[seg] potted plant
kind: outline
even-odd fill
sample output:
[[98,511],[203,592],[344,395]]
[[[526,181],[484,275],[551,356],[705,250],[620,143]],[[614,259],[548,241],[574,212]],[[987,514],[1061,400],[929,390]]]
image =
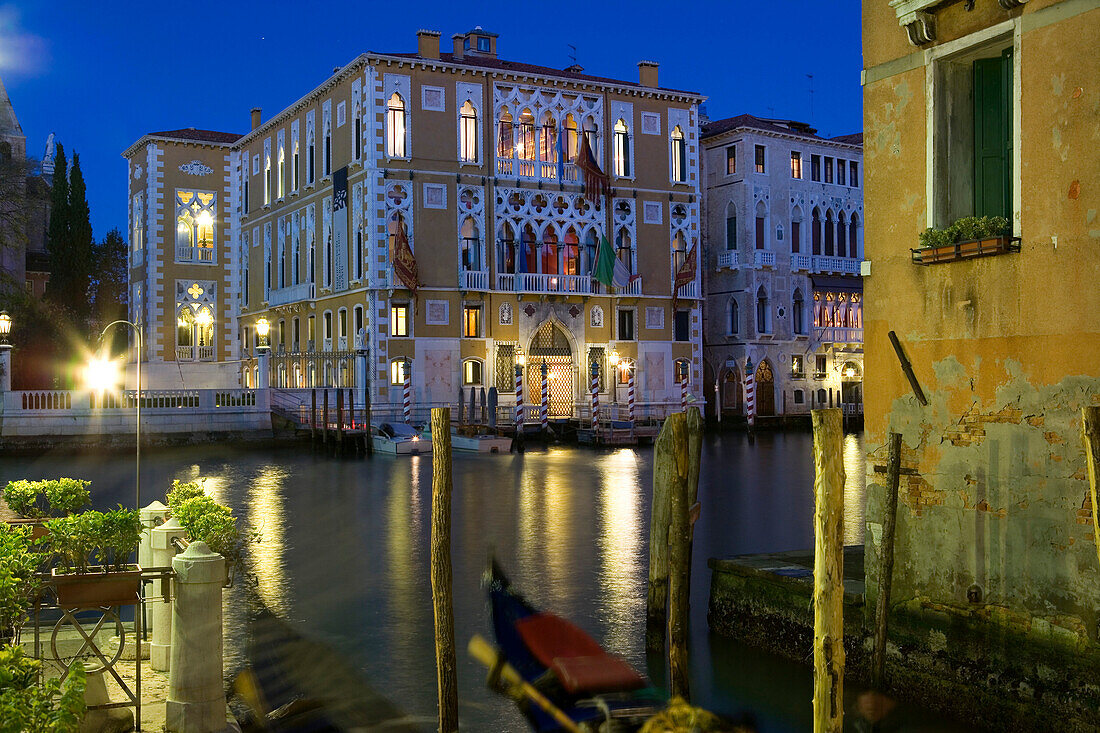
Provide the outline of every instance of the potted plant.
[[5,500],[11,510],[19,515],[18,519],[7,520],[8,524],[24,524],[32,526],[32,538],[36,540],[47,533],[42,519],[51,516],[63,516],[69,514],[90,502],[89,481],[69,478],[62,478],[57,480],[30,481],[25,479],[9,482],[4,490]]
[[[120,508],[107,512],[89,511],[47,521],[49,544],[59,558],[59,566],[52,569],[52,578],[56,588],[59,605],[70,608],[136,604],[140,585],[141,567],[126,562],[140,542],[142,529],[138,511]],[[93,564],[97,558],[101,565]]]
[[40,586],[38,571],[44,560],[44,554],[35,550],[30,528],[0,524],[0,641],[18,642],[21,629],[27,618],[27,609],[31,606]]
[[61,478],[55,481],[43,481],[43,492],[46,497],[52,516],[62,516],[70,514],[90,503],[89,481],[69,478]]
[[170,509],[173,516],[180,505],[187,500],[199,496],[205,496],[202,480],[190,482],[182,482],[173,479],[172,488],[166,495],[166,501]]
[[211,550],[223,556],[226,561],[226,586],[230,583],[233,570],[244,561],[244,540],[230,508],[216,502],[204,493],[200,493],[184,500],[173,511],[173,515],[186,530],[190,541],[204,541]]
[[944,229],[928,228],[919,235],[920,249],[913,250],[914,260],[921,264],[925,264],[1000,253],[1009,250],[1010,237],[1010,223],[1005,217],[962,217]]

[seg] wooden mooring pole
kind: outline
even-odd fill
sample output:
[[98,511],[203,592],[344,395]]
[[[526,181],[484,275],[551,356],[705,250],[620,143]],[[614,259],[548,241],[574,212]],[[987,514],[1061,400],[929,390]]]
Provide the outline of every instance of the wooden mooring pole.
[[452,733],[458,731],[458,707],[457,674],[452,597],[451,522],[452,467],[451,454],[450,407],[431,409],[432,461],[432,493],[430,559],[430,570],[434,615],[440,733]]
[[843,682],[845,655],[843,644],[843,507],[845,478],[842,449],[843,418],[841,409],[830,408],[812,411],[815,482],[814,536],[815,551],[813,605],[814,609],[814,686],[813,705],[814,733],[841,733],[843,726]]
[[680,435],[672,434],[681,440],[675,444],[676,466],[676,481],[670,489],[670,527],[668,543],[669,577],[668,626],[671,694],[690,700],[687,647],[688,639],[690,572],[694,506],[697,495],[702,436],[702,418],[697,407],[688,407],[684,421],[685,425]]
[[1099,562],[1100,560],[1100,505],[1098,507],[1097,486],[1100,481],[1100,433],[1100,406],[1089,406],[1082,409],[1082,424],[1086,455],[1086,460],[1092,510],[1092,518],[1094,530],[1094,536]]
[[328,392],[327,388],[323,388],[323,395],[322,422],[322,436],[323,444],[327,451],[328,443],[329,421],[329,407]]
[[875,613],[875,634],[872,665],[872,687],[879,692],[884,689],[884,676],[886,653],[887,629],[894,557],[894,543],[901,462],[901,434],[891,432],[887,465],[886,493],[884,507],[882,540],[880,545],[878,591]]
[[311,442],[311,449],[316,450],[316,439],[317,395],[315,387],[311,392],[310,432]]
[[681,483],[677,458],[677,446],[683,446],[685,457],[683,463],[686,472],[686,456],[685,421],[683,413],[673,413],[667,417],[655,442],[651,511],[647,605],[646,650],[659,652],[664,650],[667,619],[669,568],[669,537],[671,529],[671,492]]
[[368,457],[373,455],[372,421],[371,410],[371,385],[369,375],[370,367],[368,363],[368,375],[367,384],[364,393],[364,421],[363,425],[365,446],[365,452]]
[[336,391],[336,455],[342,455],[344,450],[344,440],[345,436],[344,423],[344,390],[338,388]]

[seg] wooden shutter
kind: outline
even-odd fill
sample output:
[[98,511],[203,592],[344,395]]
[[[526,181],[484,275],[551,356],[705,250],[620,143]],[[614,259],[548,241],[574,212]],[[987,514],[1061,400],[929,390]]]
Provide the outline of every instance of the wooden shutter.
[[762,217],[756,217],[756,249],[765,249],[765,219]]
[[1003,216],[1010,219],[1011,210],[1012,104],[1012,49],[1005,49],[999,57],[975,60],[974,65],[974,216]]
[[737,216],[732,216],[726,218],[726,250],[733,250],[737,249]]

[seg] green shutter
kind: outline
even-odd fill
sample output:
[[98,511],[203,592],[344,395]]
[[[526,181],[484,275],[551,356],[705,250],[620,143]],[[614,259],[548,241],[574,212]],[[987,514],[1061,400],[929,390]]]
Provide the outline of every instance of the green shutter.
[[737,220],[736,216],[726,218],[726,250],[733,250],[737,249]]
[[999,57],[975,60],[974,66],[974,215],[979,216],[1003,216],[1011,219],[1012,103],[1012,49],[1006,49]]

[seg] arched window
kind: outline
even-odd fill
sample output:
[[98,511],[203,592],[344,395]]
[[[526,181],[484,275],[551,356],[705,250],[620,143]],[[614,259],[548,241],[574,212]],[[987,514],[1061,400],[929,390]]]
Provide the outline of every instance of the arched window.
[[578,131],[577,124],[572,114],[567,114],[564,125],[566,136],[566,156],[569,162],[575,162],[578,151]]
[[312,126],[310,126],[307,131],[307,184],[313,184],[315,180],[315,138]]
[[477,111],[468,99],[462,106],[460,112],[460,152],[459,159],[463,162],[477,162],[478,154]]
[[532,113],[529,109],[524,109],[520,115],[516,139],[517,143],[517,157],[523,160],[536,160],[535,130],[535,119]]
[[516,244],[514,230],[511,224],[507,222],[503,222],[500,227],[497,245],[497,263],[498,273],[507,274],[514,274],[516,270]]
[[513,157],[514,151],[513,117],[507,107],[503,107],[501,112],[499,126],[497,146],[497,154],[498,158],[509,159]]
[[812,211],[812,255],[821,255],[822,235],[822,231],[820,213],[819,208],[815,207]]
[[628,229],[620,228],[616,234],[616,258],[626,266],[633,275],[634,272],[632,242]]
[[481,249],[479,233],[476,223],[472,217],[467,217],[463,222],[461,229],[461,266],[464,271],[482,271]]
[[599,148],[599,132],[594,117],[590,116],[585,119],[583,127],[590,151],[595,159],[600,161]]
[[394,92],[387,103],[386,148],[388,157],[406,158],[406,125],[407,125],[405,104],[400,95]]
[[677,231],[672,241],[672,270],[674,275],[682,268],[686,260],[687,250],[687,245],[682,232]]
[[631,175],[630,166],[629,141],[629,133],[627,125],[623,119],[619,119],[614,126],[613,165],[613,169],[616,176],[628,177]]
[[471,358],[463,361],[462,366],[462,377],[464,386],[477,386],[483,384],[483,361]]
[[833,256],[835,251],[834,244],[834,216],[832,210],[830,209],[826,211],[824,230],[824,256]]
[[520,263],[521,263],[521,272],[534,273],[540,272],[539,267],[539,249],[536,243],[538,240],[532,224],[527,224],[523,226],[522,234]]
[[300,232],[298,226],[292,226],[292,250],[291,254],[292,266],[292,271],[291,278],[292,284],[297,285],[300,280],[300,268],[301,264],[300,257]]
[[552,226],[547,225],[543,233],[539,261],[540,268],[539,272],[546,274],[559,274],[558,261],[558,246],[559,242],[558,237]]
[[191,249],[193,245],[194,231],[194,218],[189,211],[185,210],[177,217],[176,241],[177,251],[177,260],[185,259],[189,261],[191,258]]
[[[837,257],[848,257],[846,250],[846,215],[841,210],[838,214],[836,229],[836,239]],[[839,171],[842,167],[838,167]]]
[[767,209],[763,202],[757,202],[755,218],[755,249],[760,250],[767,249]]
[[737,230],[737,210],[734,202],[728,202],[726,209],[726,251],[736,250],[738,245]]
[[848,237],[849,241],[848,256],[855,258],[860,257],[860,249],[858,246],[858,235],[857,231],[859,227],[859,219],[858,214],[853,213],[851,217],[848,229]]
[[582,254],[582,263],[578,274],[590,274],[594,271],[596,262],[596,255],[599,244],[599,239],[596,230],[593,228],[588,230],[585,236],[584,247]]
[[796,206],[792,212],[790,244],[791,248],[791,252],[796,254],[801,251],[802,217],[802,212],[800,208]]
[[313,231],[309,230],[307,234],[309,239],[308,260],[307,262],[308,278],[311,284],[315,283],[315,243]]
[[683,183],[687,181],[687,166],[686,143],[682,129],[677,124],[672,131],[670,137],[671,150],[670,155],[670,164],[671,180],[674,182]]
[[793,295],[792,312],[792,326],[793,332],[797,335],[805,334],[804,327],[804,300],[800,289],[796,288]]
[[765,290],[762,285],[758,290],[757,295],[757,330],[759,334],[770,333],[770,315],[768,307],[768,298]]
[[280,144],[278,149],[277,168],[277,194],[278,198],[283,198],[285,194],[285,148],[283,144]]
[[176,215],[177,219],[176,236],[176,262],[191,262],[212,263],[214,250],[214,215],[216,211],[216,194],[179,189],[176,193]]
[[735,298],[731,297],[728,302],[727,312],[728,324],[728,335],[737,335],[739,332],[739,307]]
[[[541,129],[539,136],[539,157],[540,161],[550,164],[556,164],[557,158],[556,148],[557,144],[557,131],[556,122],[551,113],[548,111],[542,116]],[[553,168],[542,173],[546,177],[551,177],[554,175]]]

